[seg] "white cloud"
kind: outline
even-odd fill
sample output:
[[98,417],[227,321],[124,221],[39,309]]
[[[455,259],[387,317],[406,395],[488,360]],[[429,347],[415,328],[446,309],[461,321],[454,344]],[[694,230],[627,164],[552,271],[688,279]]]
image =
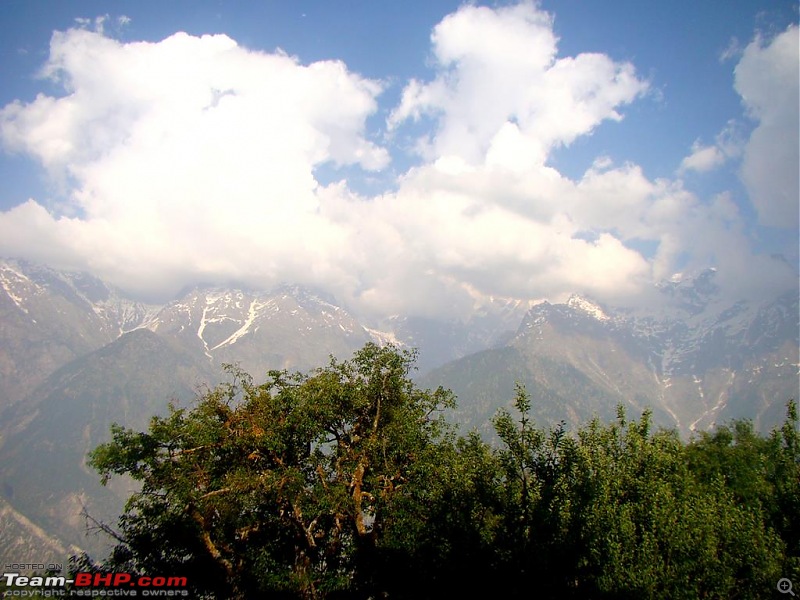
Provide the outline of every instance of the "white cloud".
[[518,168],[543,164],[551,147],[570,144],[577,136],[588,134],[605,119],[620,120],[619,106],[631,102],[647,90],[647,83],[637,78],[632,64],[615,62],[603,54],[581,54],[575,57],[557,58],[557,39],[552,28],[552,17],[530,2],[493,10],[487,7],[465,6],[441,21],[431,36],[438,75],[430,82],[411,81],[404,90],[401,103],[389,117],[389,128],[397,128],[403,121],[429,115],[437,121],[437,128],[430,137],[420,140],[420,147],[427,158],[456,155],[473,164],[482,163],[489,152],[492,162],[511,160],[510,166]]
[[[235,281],[266,287],[287,281],[323,287],[349,305],[381,315],[402,312],[432,315],[464,316],[486,297],[559,298],[577,290],[602,299],[633,298],[656,278],[668,277],[676,270],[726,262],[725,251],[736,245],[738,261],[725,263],[731,273],[754,265],[736,208],[725,195],[704,204],[677,181],[648,179],[638,165],[600,157],[580,179],[571,180],[546,163],[551,150],[590,133],[603,122],[621,120],[621,108],[648,91],[631,66],[595,53],[559,58],[551,17],[531,3],[495,10],[466,5],[444,19],[431,35],[437,71],[432,82],[410,81],[388,122],[395,131],[412,119],[430,118],[431,134],[420,142],[427,160],[400,176],[395,191],[370,198],[359,197],[343,181],[324,186],[315,179],[315,169],[326,162],[378,171],[389,163],[389,152],[370,141],[365,122],[375,111],[383,85],[350,72],[342,62],[328,61],[305,65],[283,53],[250,52],[225,35],[195,37],[180,32],[158,43],[122,43],[83,28],[54,34],[44,74],[63,85],[64,95],[12,103],[0,110],[0,139],[7,150],[32,155],[69,188],[69,205],[58,212],[32,200],[0,215],[0,255],[19,255],[60,266],[88,269],[126,289],[161,298],[197,281]],[[641,242],[658,245],[655,257],[634,249]],[[714,146],[727,155],[722,139]]]
[[730,39],[728,44],[725,49],[720,52],[719,57],[719,61],[722,63],[726,62],[731,59],[740,55],[742,50],[739,40],[735,36]]
[[760,37],[748,45],[735,69],[735,86],[750,114],[758,123],[745,147],[741,174],[761,223],[771,227],[798,228],[798,207],[800,195],[800,151],[798,147],[800,92],[800,61],[798,27],[793,25],[766,45]]
[[721,149],[716,146],[704,146],[697,140],[692,147],[692,152],[689,156],[685,157],[681,163],[680,172],[690,171],[695,171],[701,173],[710,171],[722,165],[726,159],[725,155]]
[[[45,74],[61,82],[68,93],[58,98],[41,95],[29,104],[13,103],[0,110],[0,134],[7,150],[27,153],[41,161],[48,170],[74,183],[70,199],[81,218],[44,214],[44,208],[9,211],[0,217],[4,253],[33,252],[98,271],[126,287],[156,293],[165,278],[151,275],[155,272],[180,273],[171,287],[173,292],[193,277],[255,277],[267,282],[314,277],[310,263],[321,269],[337,257],[343,236],[342,227],[323,218],[312,169],[326,161],[378,170],[388,163],[388,153],[364,138],[365,119],[376,110],[380,85],[350,73],[342,63],[330,61],[304,66],[290,56],[247,51],[225,36],[194,37],[179,33],[159,43],[121,43],[83,29],[54,34]],[[27,244],[12,244],[18,230],[26,231]],[[337,278],[336,267],[327,276]]]

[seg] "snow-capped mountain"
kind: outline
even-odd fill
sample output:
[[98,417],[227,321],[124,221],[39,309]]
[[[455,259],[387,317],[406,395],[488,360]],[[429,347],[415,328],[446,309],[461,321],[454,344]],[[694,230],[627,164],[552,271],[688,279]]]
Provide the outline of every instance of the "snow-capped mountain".
[[22,400],[56,370],[136,329],[146,328],[219,368],[224,364],[237,364],[258,378],[271,369],[305,370],[325,364],[331,354],[344,359],[368,341],[420,348],[419,367],[423,371],[509,339],[529,305],[516,301],[494,300],[467,323],[414,317],[398,316],[379,322],[364,322],[323,293],[288,285],[269,291],[203,287],[188,290],[178,298],[160,306],[131,300],[118,290],[85,273],[61,271],[19,260],[0,258],[0,409]]
[[60,271],[44,266],[20,260],[0,259],[0,283],[6,296],[23,314],[29,314],[31,308],[43,300],[58,298],[74,305],[83,311],[94,314],[99,321],[100,327],[115,337],[138,327],[157,312],[159,306],[146,304],[128,299],[123,293],[90,274],[83,272]]
[[750,418],[760,430],[767,430],[783,420],[786,401],[798,397],[800,358],[800,314],[796,292],[765,302],[726,302],[719,297],[713,269],[694,277],[666,283],[659,288],[663,298],[653,310],[606,306],[577,294],[560,304],[540,303],[528,312],[514,337],[502,349],[490,350],[441,367],[424,380],[425,384],[450,386],[460,398],[459,420],[485,430],[493,412],[513,398],[513,390],[508,382],[499,382],[489,370],[502,371],[507,379],[523,381],[531,393],[539,419],[550,423],[563,419],[577,423],[595,415],[611,418],[618,403],[632,407],[636,413],[650,407],[658,424],[675,428],[687,435],[732,418]]
[[164,305],[152,305],[132,300],[95,277],[84,273],[64,272],[23,261],[0,259],[0,410],[21,401],[57,369],[137,329],[146,328],[219,366],[226,363],[235,363],[257,375],[276,368],[305,370],[325,363],[331,353],[344,359],[370,339],[382,343],[393,339],[393,333],[366,328],[352,315],[323,296],[295,286],[288,286],[269,292],[258,292],[230,289],[195,289]]
[[56,369],[109,343],[126,331],[136,328],[157,309],[141,303],[130,301],[98,279],[86,274],[61,272],[42,266],[15,260],[0,260],[0,409],[19,402]]
[[285,286],[269,292],[258,292],[213,288],[192,290],[179,299],[166,305],[143,325],[152,331],[200,353],[215,364],[236,363],[256,377],[272,369],[310,369],[326,363],[331,354],[341,358],[347,357],[369,341],[381,342],[388,335],[365,327],[347,311],[321,295],[296,286]]

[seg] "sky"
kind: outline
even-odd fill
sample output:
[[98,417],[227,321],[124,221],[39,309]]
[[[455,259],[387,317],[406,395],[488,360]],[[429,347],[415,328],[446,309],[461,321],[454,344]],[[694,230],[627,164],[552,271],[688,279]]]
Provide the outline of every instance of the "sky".
[[397,313],[462,319],[497,299],[561,301],[574,292],[616,305],[650,302],[657,283],[716,268],[719,287],[731,297],[756,299],[798,288],[800,50],[797,1],[771,0],[643,2],[633,0],[464,3],[452,1],[364,2],[82,1],[0,0],[0,254],[93,273],[142,300],[165,301],[194,283],[269,288],[286,282],[325,290],[351,309],[378,317]]

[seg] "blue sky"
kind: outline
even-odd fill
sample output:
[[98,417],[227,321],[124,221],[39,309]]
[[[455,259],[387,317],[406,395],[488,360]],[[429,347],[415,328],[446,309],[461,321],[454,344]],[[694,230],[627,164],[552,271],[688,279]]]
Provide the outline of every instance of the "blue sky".
[[798,221],[798,84],[797,3],[785,1],[721,1],[656,3],[592,0],[531,3],[390,2],[45,2],[4,0],[0,14],[0,253],[93,272],[144,298],[165,298],[194,281],[240,281],[265,288],[287,280],[327,289],[349,305],[374,313],[467,314],[492,297],[558,300],[575,291],[613,302],[645,298],[658,280],[714,266],[731,294],[746,295],[797,287]]

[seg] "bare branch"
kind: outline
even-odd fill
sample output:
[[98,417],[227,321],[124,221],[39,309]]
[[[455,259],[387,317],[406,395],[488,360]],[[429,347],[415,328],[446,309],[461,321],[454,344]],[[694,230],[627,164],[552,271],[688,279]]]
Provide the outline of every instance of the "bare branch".
[[90,515],[85,505],[82,505],[81,515],[86,520],[87,532],[93,531],[94,532],[102,532],[123,544],[127,544],[127,540],[118,532],[109,525],[96,519]]

